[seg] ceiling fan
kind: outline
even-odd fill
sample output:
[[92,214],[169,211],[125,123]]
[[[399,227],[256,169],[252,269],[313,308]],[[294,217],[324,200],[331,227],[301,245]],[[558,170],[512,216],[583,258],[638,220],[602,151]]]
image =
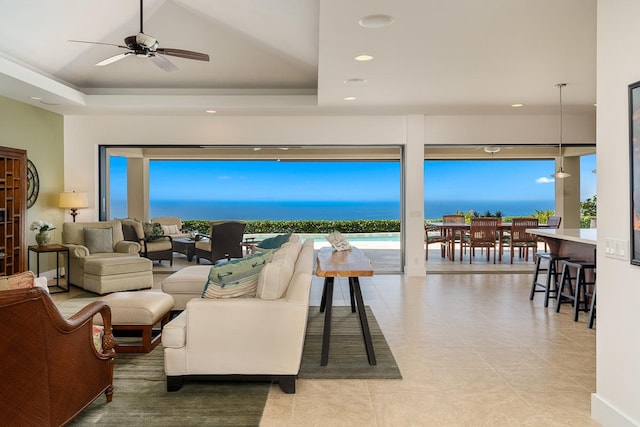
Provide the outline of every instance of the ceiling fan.
[[128,56],[132,55],[149,58],[156,65],[165,71],[170,72],[179,69],[176,65],[168,59],[159,55],[165,55],[188,59],[203,61],[209,61],[209,55],[203,53],[187,50],[171,48],[160,48],[158,40],[148,35],[143,32],[143,0],[140,0],[140,31],[138,34],[129,36],[124,39],[125,45],[120,45],[108,43],[77,40],[68,40],[74,42],[115,46],[123,49],[127,49],[127,51],[108,58],[95,64],[97,66],[104,66],[120,60]]

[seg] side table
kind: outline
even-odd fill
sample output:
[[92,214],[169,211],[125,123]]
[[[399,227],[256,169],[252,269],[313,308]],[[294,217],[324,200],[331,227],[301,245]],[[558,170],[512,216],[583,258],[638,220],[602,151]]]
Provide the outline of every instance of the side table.
[[[69,263],[69,248],[66,246],[58,244],[50,244],[46,245],[32,245],[28,246],[28,251],[36,253],[36,277],[38,277],[40,273],[40,254],[45,253],[56,253],[56,285],[49,286],[51,293],[69,292],[69,285],[68,278],[70,266]],[[60,256],[61,253],[66,255],[66,267],[65,274],[67,278],[66,288],[60,286],[60,270],[59,266]],[[30,256],[27,257],[28,264],[28,268],[30,271]],[[57,292],[52,292],[51,289],[57,289]]]
[[258,246],[262,241],[260,240],[255,240],[255,237],[247,237],[242,243],[241,241],[241,245],[244,249],[245,255],[250,255],[252,247]]
[[195,254],[195,244],[196,240],[188,238],[173,238],[173,251],[178,252],[184,254],[187,258],[187,262],[192,262],[193,258]]

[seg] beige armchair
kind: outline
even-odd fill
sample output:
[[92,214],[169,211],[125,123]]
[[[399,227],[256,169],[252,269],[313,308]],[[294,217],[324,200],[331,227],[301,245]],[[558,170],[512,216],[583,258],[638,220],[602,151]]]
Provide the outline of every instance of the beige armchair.
[[129,219],[125,219],[120,222],[122,222],[125,240],[138,242],[141,247],[140,255],[153,261],[156,260],[160,263],[164,260],[168,260],[172,266],[173,245],[172,237],[167,235],[158,236],[153,238],[145,236],[144,227],[142,223],[136,220]]
[[[69,248],[69,266],[68,279],[69,283],[84,288],[84,266],[87,261],[99,259],[137,256],[140,251],[140,243],[125,241],[121,221],[102,221],[100,222],[64,222],[62,233],[62,243]],[[111,229],[110,234],[107,230],[100,233],[100,229]],[[86,229],[99,231],[84,231]]]

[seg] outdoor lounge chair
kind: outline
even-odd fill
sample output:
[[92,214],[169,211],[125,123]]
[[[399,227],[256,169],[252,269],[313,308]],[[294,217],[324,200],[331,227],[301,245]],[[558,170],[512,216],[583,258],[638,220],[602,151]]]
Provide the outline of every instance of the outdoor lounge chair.
[[213,222],[211,225],[210,234],[202,239],[195,242],[195,248],[196,262],[199,263],[201,258],[209,260],[213,264],[222,259],[239,258],[243,258],[243,253],[242,242],[246,223],[239,221],[227,221],[225,222]]

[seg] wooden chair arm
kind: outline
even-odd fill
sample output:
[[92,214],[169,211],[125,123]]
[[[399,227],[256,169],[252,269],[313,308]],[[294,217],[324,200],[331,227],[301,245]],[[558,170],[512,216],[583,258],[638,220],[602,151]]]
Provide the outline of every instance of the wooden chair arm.
[[88,323],[92,324],[94,316],[101,315],[103,320],[104,333],[102,341],[103,355],[106,358],[115,356],[115,339],[113,335],[111,320],[111,310],[107,303],[100,301],[94,301],[83,308],[68,319],[64,319],[59,324],[60,329],[65,332],[73,332],[81,328]]

